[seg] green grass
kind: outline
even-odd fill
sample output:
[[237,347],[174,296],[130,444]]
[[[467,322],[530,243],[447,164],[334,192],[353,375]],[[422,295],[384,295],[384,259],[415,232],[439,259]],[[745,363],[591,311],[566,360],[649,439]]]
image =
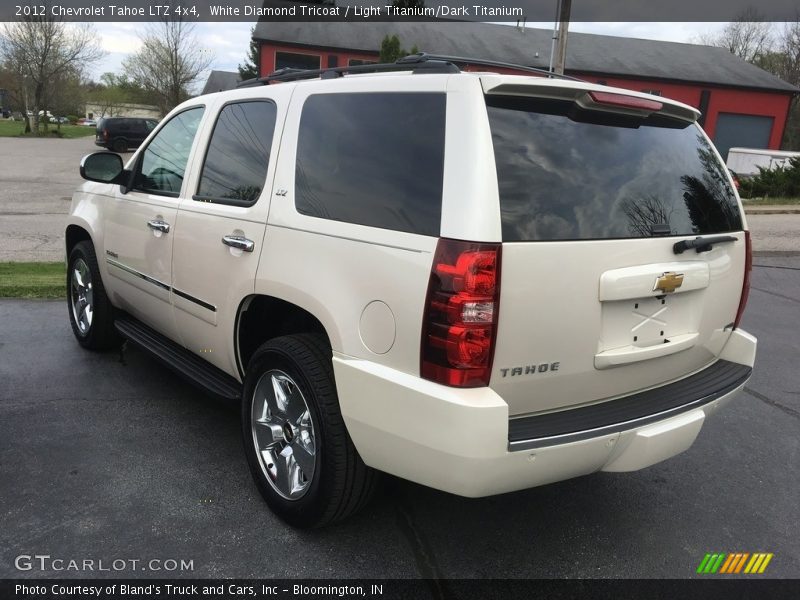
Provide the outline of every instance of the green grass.
[[[83,137],[94,136],[96,131],[95,127],[82,126],[78,125],[61,125],[60,132],[60,137],[69,139]],[[18,137],[23,136],[24,128],[24,121],[13,121],[5,119],[0,119],[0,137]],[[58,124],[48,124],[48,130],[45,135],[44,128],[40,126],[40,137],[49,137],[58,138]]]
[[61,298],[65,297],[66,266],[63,262],[36,263],[32,262],[0,262],[0,297],[27,298]]
[[762,197],[760,198],[756,198],[750,199],[746,198],[742,198],[742,202],[747,206],[751,206],[755,205],[758,206],[781,205],[800,205],[800,197]]

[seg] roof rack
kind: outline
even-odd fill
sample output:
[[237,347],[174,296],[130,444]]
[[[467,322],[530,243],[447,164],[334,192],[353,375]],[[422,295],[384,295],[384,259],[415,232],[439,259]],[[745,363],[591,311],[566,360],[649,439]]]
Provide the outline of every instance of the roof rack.
[[462,71],[456,64],[468,65],[501,67],[533,73],[543,76],[576,81],[583,81],[574,77],[558,74],[542,69],[511,63],[479,59],[422,53],[418,53],[401,58],[393,63],[367,64],[309,70],[293,68],[284,68],[276,71],[267,76],[246,80],[239,83],[237,88],[261,85],[267,85],[274,82],[285,82],[316,78],[327,79],[339,78],[345,74],[359,74],[383,72],[404,71],[411,70],[413,74],[432,73],[456,74]]
[[557,73],[544,69],[526,66],[518,64],[492,60],[452,56],[423,53],[412,55],[399,59],[398,64],[409,59],[412,63],[415,60],[433,60],[447,62],[453,64],[496,67],[506,68],[533,73],[551,78],[555,78],[583,82],[584,80],[574,77]]
[[318,78],[325,79],[339,78],[345,74],[358,74],[382,72],[403,71],[411,70],[414,74],[423,73],[459,73],[460,69],[455,65],[449,62],[436,59],[428,59],[427,56],[418,60],[409,60],[401,59],[394,63],[370,64],[357,65],[310,70],[287,68],[278,70],[267,76],[243,81],[239,83],[236,87],[246,87],[258,85],[267,85],[274,82],[284,82]]

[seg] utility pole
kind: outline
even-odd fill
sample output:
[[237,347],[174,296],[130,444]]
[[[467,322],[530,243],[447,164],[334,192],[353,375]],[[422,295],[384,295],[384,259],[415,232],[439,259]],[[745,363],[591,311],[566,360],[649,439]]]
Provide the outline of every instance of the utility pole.
[[31,133],[31,125],[30,121],[31,117],[29,114],[28,93],[27,74],[22,74],[23,85],[24,105],[25,113],[24,117],[25,121],[25,126],[24,133],[26,134]]
[[557,45],[555,56],[554,72],[560,74],[564,74],[566,60],[568,31],[571,11],[571,0],[561,0],[560,5],[558,18],[559,24],[558,30]]

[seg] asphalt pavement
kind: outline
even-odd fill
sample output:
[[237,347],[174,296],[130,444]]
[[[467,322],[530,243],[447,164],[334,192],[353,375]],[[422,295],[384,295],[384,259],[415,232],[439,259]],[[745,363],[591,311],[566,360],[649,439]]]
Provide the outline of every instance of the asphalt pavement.
[[84,138],[70,139],[29,138],[0,138],[0,261],[58,261],[64,259],[64,230],[73,192],[82,182],[78,169],[80,159],[85,155],[101,149],[94,145],[94,136]]
[[[0,300],[0,577],[173,577],[563,578],[598,577],[691,578],[706,552],[774,552],[765,577],[800,578],[800,353],[797,338],[800,291],[800,256],[757,257],[745,328],[759,337],[758,361],[747,391],[707,422],[694,446],[678,457],[635,473],[602,473],[516,493],[482,499],[464,499],[393,478],[369,508],[347,522],[320,531],[302,532],[289,528],[270,514],[251,481],[241,447],[237,407],[206,397],[137,349],[101,355],[81,350],[71,336],[65,302]],[[120,571],[91,572],[15,567],[16,556],[41,554],[69,561],[141,561]],[[151,559],[192,561],[192,571],[140,570]]]

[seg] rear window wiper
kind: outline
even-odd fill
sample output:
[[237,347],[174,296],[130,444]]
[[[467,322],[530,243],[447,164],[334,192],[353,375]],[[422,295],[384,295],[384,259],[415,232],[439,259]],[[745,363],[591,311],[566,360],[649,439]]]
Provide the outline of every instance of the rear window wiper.
[[728,235],[726,236],[718,236],[700,237],[690,240],[685,240],[678,242],[673,245],[673,252],[676,254],[680,254],[689,249],[695,249],[697,253],[706,252],[711,250],[713,245],[723,243],[735,242],[738,238]]

